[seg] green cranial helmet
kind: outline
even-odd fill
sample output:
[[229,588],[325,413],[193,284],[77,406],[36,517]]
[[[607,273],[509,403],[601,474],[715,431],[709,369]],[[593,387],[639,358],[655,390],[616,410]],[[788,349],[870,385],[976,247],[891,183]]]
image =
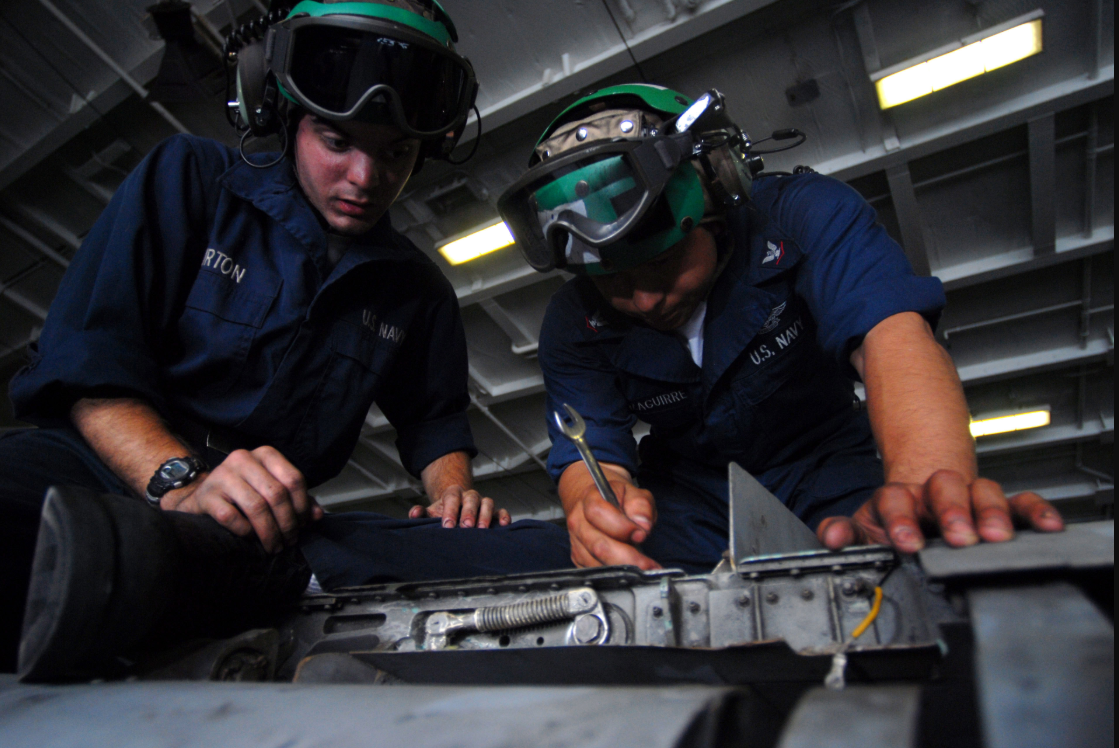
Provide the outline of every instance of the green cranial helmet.
[[[712,90],[695,101],[667,88],[645,84],[629,84],[605,88],[572,104],[549,125],[535,146],[527,174],[504,193],[497,205],[530,265],[542,271],[558,268],[595,275],[619,272],[647,261],[675,246],[714,208],[705,197],[716,196],[728,205],[736,205],[748,198],[749,187],[744,158],[745,136],[727,119],[722,95]],[[735,180],[722,179],[728,167]]]
[[241,121],[257,135],[280,131],[282,106],[297,106],[323,119],[339,122],[354,119],[390,122],[406,135],[430,143],[429,156],[447,156],[460,137],[478,90],[472,65],[454,49],[458,31],[443,7],[434,0],[303,0],[281,16],[275,11],[256,25],[250,23],[233,34],[225,47],[237,60],[237,93]]

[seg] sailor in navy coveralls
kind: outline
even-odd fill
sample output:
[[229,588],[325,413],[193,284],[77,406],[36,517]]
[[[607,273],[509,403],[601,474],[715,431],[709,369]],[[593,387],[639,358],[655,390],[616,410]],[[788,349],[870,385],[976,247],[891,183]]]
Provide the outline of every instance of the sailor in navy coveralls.
[[[453,50],[454,25],[437,2],[410,0],[397,4],[301,2],[267,31],[274,54],[266,80],[238,68],[238,92],[272,87],[281,105],[275,110],[244,99],[241,115],[256,131],[279,130],[291,152],[250,157],[207,139],[178,135],[158,145],[123,183],[75,256],[61,284],[31,362],[12,380],[11,393],[17,416],[41,428],[8,433],[0,442],[0,543],[3,555],[0,671],[12,666],[43,494],[49,485],[73,485],[144,499],[164,510],[206,514],[240,536],[257,537],[270,552],[298,542],[324,587],[383,579],[440,578],[556,567],[568,563],[566,540],[549,524],[553,541],[502,553],[505,544],[541,523],[518,523],[484,544],[478,530],[435,530],[509,525],[509,514],[471,488],[470,458],[476,453],[465,411],[469,403],[465,338],[454,291],[432,261],[390,226],[386,211],[424,158],[447,158],[456,143],[477,90],[470,64]],[[432,505],[413,509],[411,521],[376,516],[326,517],[308,491],[343,470],[374,401],[397,430],[402,465],[422,481]],[[241,58],[261,53],[263,38],[242,38]]]
[[[955,369],[931,333],[946,299],[938,279],[917,276],[862,197],[841,182],[817,174],[754,177],[749,142],[729,118],[721,95],[710,91],[694,103],[677,92],[646,84],[606,88],[573,104],[550,125],[537,144],[528,173],[505,192],[498,204],[529,264],[544,271],[559,267],[577,274],[553,296],[541,330],[539,353],[550,413],[569,403],[587,421],[586,439],[605,469],[623,510],[617,511],[602,499],[572,443],[549,421],[553,445],[548,464],[566,511],[573,559],[578,565],[625,564],[709,572],[727,546],[727,464],[737,461],[814,530],[828,547],[884,541],[911,553],[922,544],[922,526],[937,523],[950,544],[1009,539],[1015,512],[1046,531],[1062,527],[1058,514],[1035,493],[1006,499],[996,483],[978,478],[967,409]],[[638,419],[651,427],[638,446],[631,432]],[[857,379],[866,383],[867,406],[854,393]]]

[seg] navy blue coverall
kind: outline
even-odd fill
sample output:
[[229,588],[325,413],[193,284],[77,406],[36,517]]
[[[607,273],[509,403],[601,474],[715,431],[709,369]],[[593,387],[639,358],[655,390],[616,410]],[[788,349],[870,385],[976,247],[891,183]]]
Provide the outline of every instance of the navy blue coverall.
[[[42,498],[48,485],[73,484],[124,495],[131,492],[98,458],[70,425],[69,408],[81,397],[135,397],[148,401],[177,433],[213,466],[236,448],[275,447],[315,486],[339,474],[351,454],[369,408],[375,400],[397,430],[401,462],[414,477],[433,460],[454,451],[476,454],[465,410],[468,404],[465,336],[454,291],[432,261],[390,226],[388,216],[353,243],[334,268],[328,261],[326,232],[297,185],[290,159],[260,170],[242,163],[236,151],[200,137],[176,136],[158,145],[123,183],[89,234],[64,277],[30,364],[13,379],[10,392],[17,416],[41,428],[8,433],[0,441],[0,542],[4,559],[0,650],[18,627]],[[443,578],[550,568],[569,564],[565,532],[551,525],[530,522],[490,533],[485,545],[478,530],[442,530],[437,520],[400,521],[366,514],[328,516],[303,535],[304,552],[324,587],[375,580]],[[519,543],[526,530],[541,530],[555,542]],[[508,541],[517,549],[500,553]]]
[[[915,276],[901,248],[885,233],[872,208],[852,189],[831,178],[810,174],[790,177],[764,177],[754,183],[750,204],[728,215],[731,256],[707,298],[702,365],[697,367],[681,335],[654,330],[611,309],[585,276],[570,280],[553,298],[545,316],[539,349],[549,413],[568,403],[587,421],[586,437],[599,460],[624,466],[654,495],[659,518],[642,551],[665,566],[697,572],[710,571],[727,545],[727,464],[739,462],[813,529],[826,516],[853,514],[884,480],[867,416],[854,392],[850,354],[877,323],[899,312],[920,312],[934,327],[945,300],[940,280]],[[549,419],[553,447],[547,464],[554,480],[580,456]],[[631,431],[638,418],[652,427],[638,448]]]

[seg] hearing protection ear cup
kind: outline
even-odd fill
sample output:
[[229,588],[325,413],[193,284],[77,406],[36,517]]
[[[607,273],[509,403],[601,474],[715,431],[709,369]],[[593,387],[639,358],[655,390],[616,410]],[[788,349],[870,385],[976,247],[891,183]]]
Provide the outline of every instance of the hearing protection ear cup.
[[752,176],[744,159],[734,152],[732,146],[728,145],[717,149],[708,154],[708,158],[715,173],[717,182],[725,193],[725,198],[732,206],[744,201],[750,196],[752,183]]
[[269,107],[267,99],[271,98],[268,90],[270,73],[264,56],[265,46],[263,42],[258,41],[244,47],[237,52],[236,87],[239,113],[242,121],[258,137],[275,133],[278,129],[278,119],[274,110],[274,100]]

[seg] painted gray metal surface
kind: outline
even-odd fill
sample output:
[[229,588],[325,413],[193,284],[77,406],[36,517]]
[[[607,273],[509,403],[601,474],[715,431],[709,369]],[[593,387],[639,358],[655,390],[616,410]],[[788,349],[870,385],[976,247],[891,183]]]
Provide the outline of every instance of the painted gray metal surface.
[[815,534],[778,499],[746,471],[733,462],[728,468],[730,510],[729,515],[731,558],[737,561],[750,557],[766,555],[794,553],[799,551],[814,550],[822,547]]
[[[280,678],[291,678],[298,660],[323,653],[383,653],[390,658],[409,653],[428,655],[432,650],[463,652],[523,652],[510,667],[519,669],[509,682],[571,682],[562,677],[533,674],[531,661],[550,662],[542,653],[558,648],[605,649],[636,647],[704,650],[781,641],[799,655],[832,654],[869,612],[872,590],[881,584],[887,602],[873,626],[859,641],[856,649],[877,652],[934,646],[937,635],[925,601],[928,594],[917,566],[910,562],[902,563],[891,549],[868,547],[835,552],[817,551],[757,558],[740,564],[736,570],[689,576],[677,571],[642,572],[632,567],[615,567],[439,582],[377,585],[352,588],[304,598],[302,610],[279,622],[282,640],[294,642],[295,652],[280,671]],[[440,636],[431,625],[441,617],[471,615],[478,609],[511,606],[530,607],[568,590],[592,590],[604,619],[601,637],[580,637],[578,616],[496,631],[462,630]],[[441,682],[463,682],[461,673],[438,673],[442,663],[452,667],[453,659],[431,660],[432,669],[423,676]]]
[[0,689],[0,744],[8,748],[53,748],[57,746],[112,746],[116,748],[311,748],[401,748],[415,746],[450,748],[581,746],[588,748],[671,748],[682,745],[689,728],[734,698],[730,688],[680,687],[670,689],[578,687],[556,688],[451,687],[178,683],[122,683],[55,687],[14,686]]
[[1010,572],[1114,567],[1114,520],[1068,525],[1063,533],[1040,533],[1021,530],[1013,541],[1005,543],[983,543],[965,548],[951,548],[939,540],[932,541],[919,554],[920,562],[930,578],[936,579]]
[[986,748],[1049,748],[1053,746],[1100,748],[1114,746],[1114,626],[1079,589],[1065,581],[1038,586],[997,589],[974,589],[968,594],[975,644],[975,668]]
[[838,691],[820,688],[810,691],[799,701],[784,730],[778,748],[907,748],[915,745],[920,694],[919,686],[857,686]]

